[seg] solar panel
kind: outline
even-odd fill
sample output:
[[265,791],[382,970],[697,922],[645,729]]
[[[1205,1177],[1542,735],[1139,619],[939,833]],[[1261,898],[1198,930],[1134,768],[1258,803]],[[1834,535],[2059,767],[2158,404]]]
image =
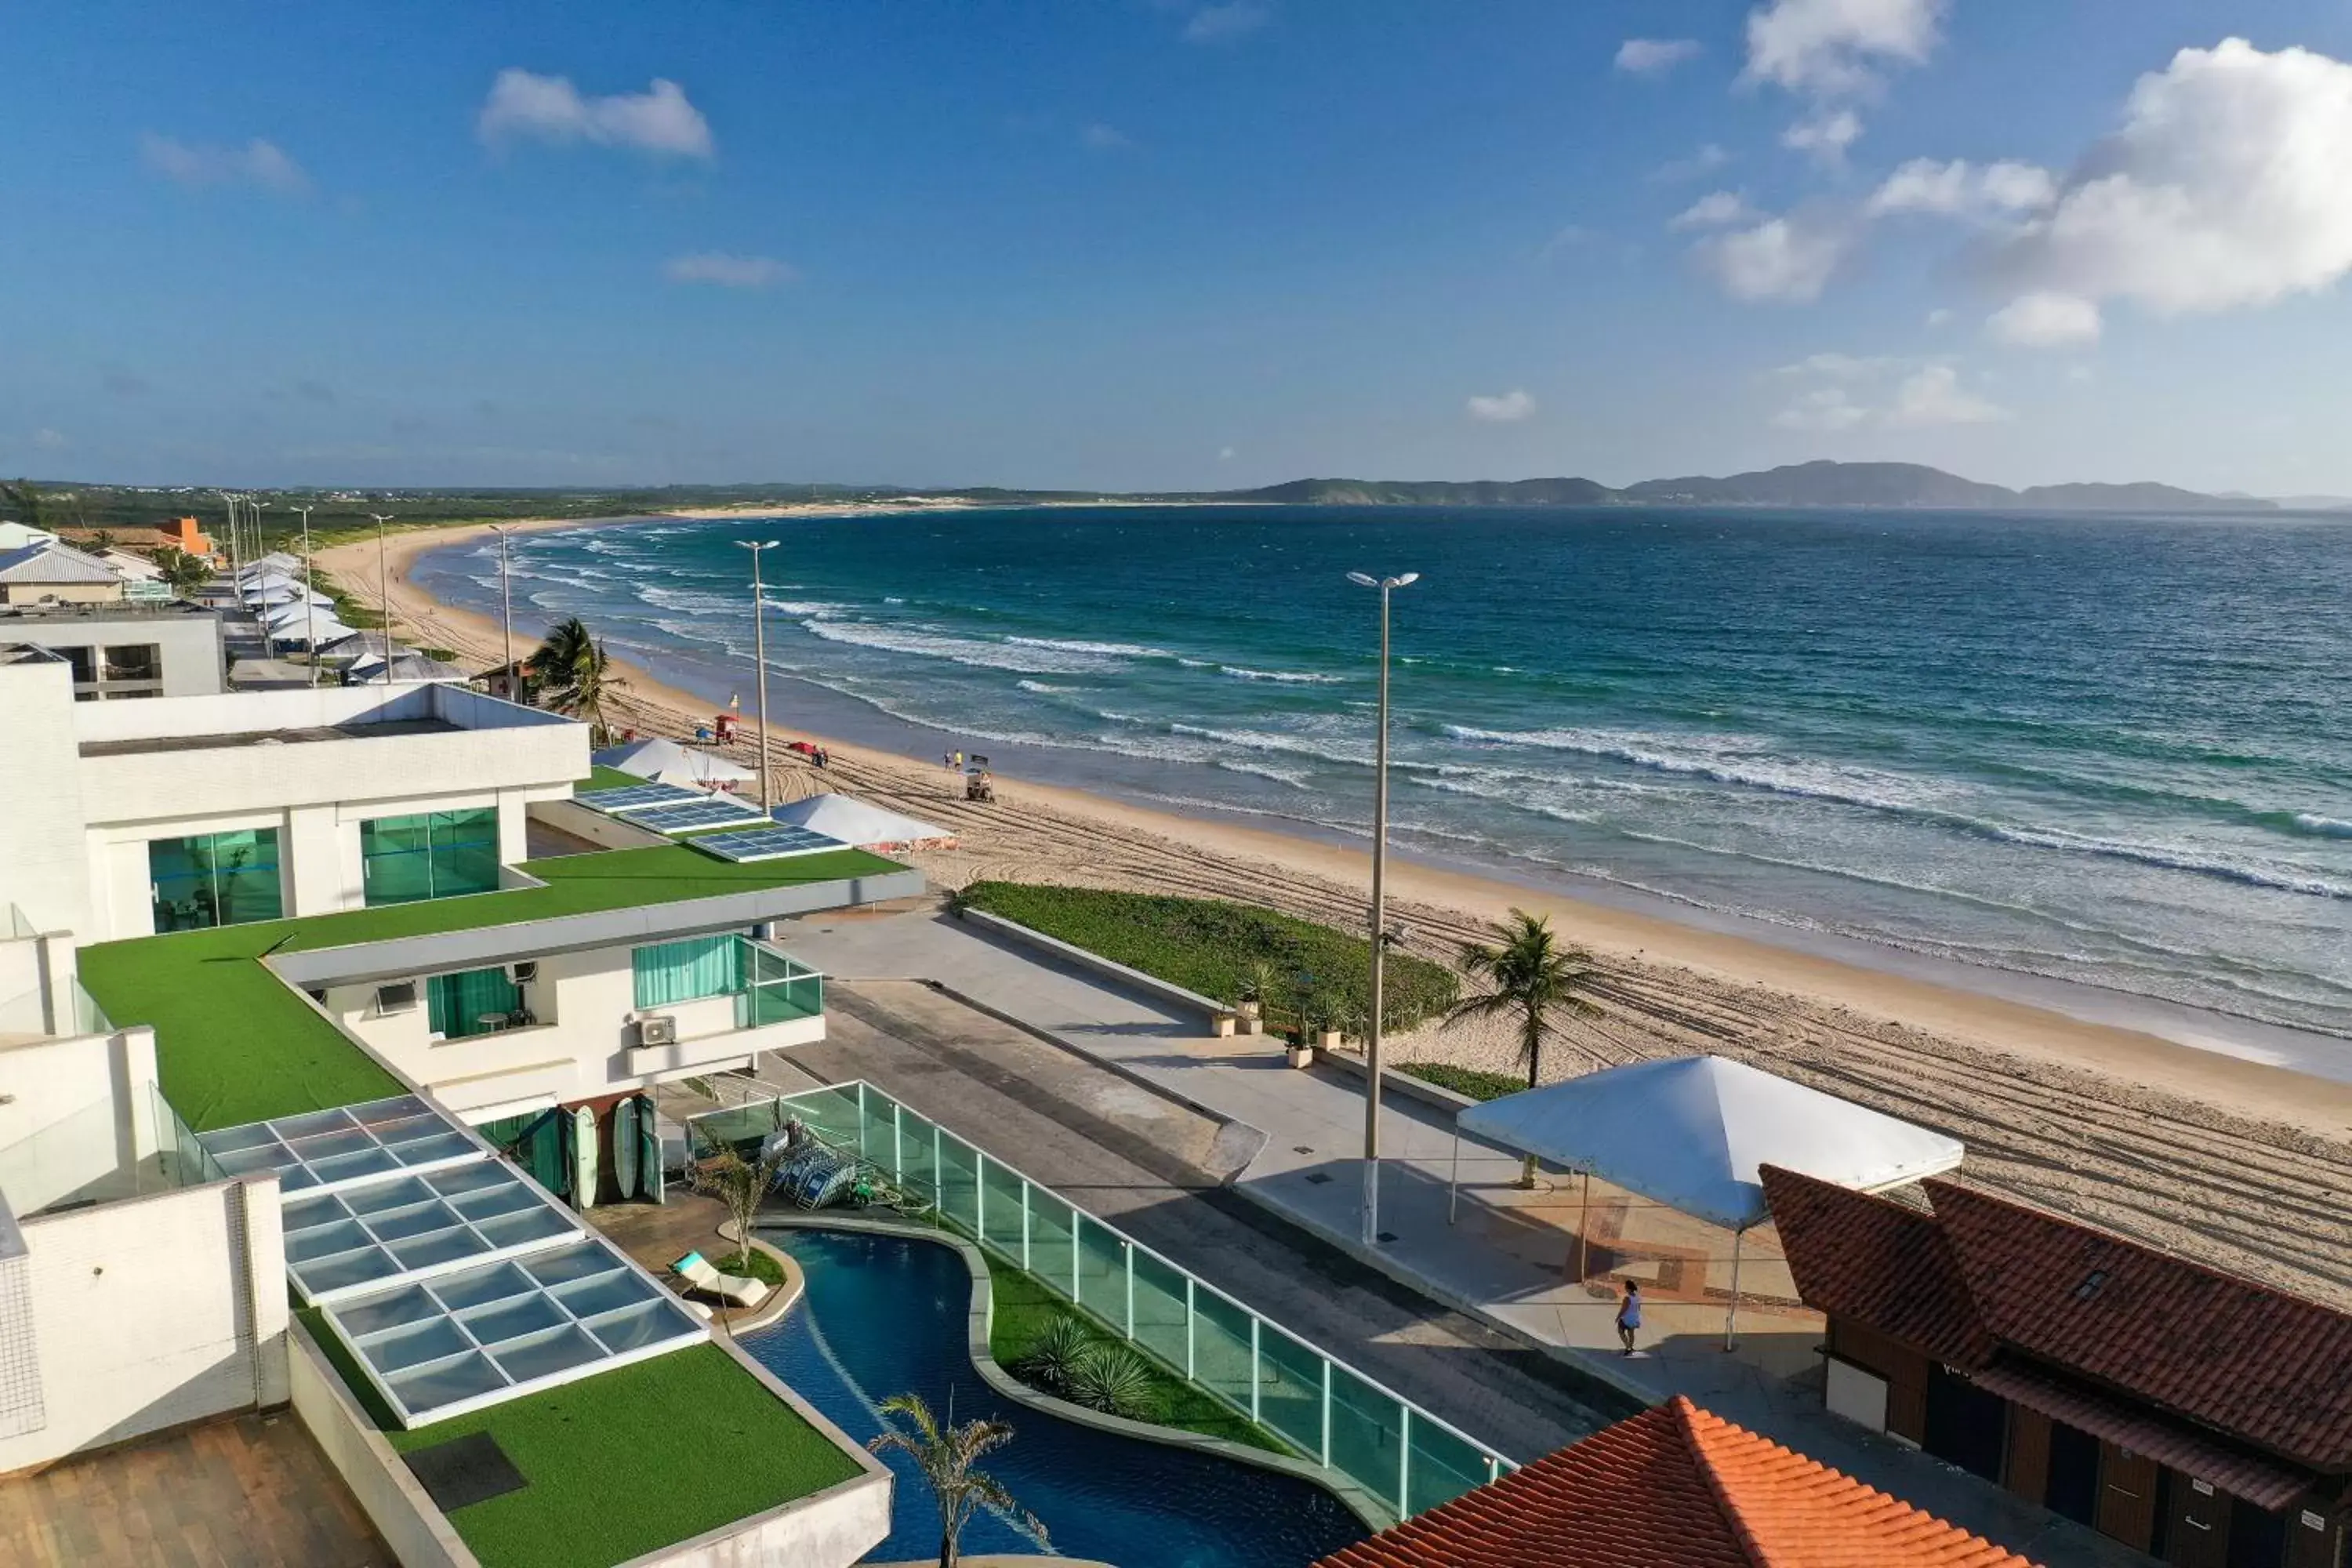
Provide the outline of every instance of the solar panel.
[[701,792],[676,784],[647,783],[643,784],[586,793],[573,796],[577,803],[609,815],[619,814],[696,801],[704,798]]
[[702,836],[689,841],[692,847],[730,862],[749,863],[848,848],[843,842],[796,826],[777,825],[770,826]]
[[755,807],[725,796],[715,795],[694,801],[629,811],[628,819],[633,825],[666,833],[725,825],[738,825],[766,820]]

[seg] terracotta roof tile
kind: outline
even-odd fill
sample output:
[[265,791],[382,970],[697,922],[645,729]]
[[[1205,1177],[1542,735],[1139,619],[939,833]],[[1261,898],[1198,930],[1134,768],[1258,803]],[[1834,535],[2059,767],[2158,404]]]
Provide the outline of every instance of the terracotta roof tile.
[[1801,1299],[1817,1310],[1863,1322],[1959,1367],[1979,1366],[1990,1360],[1994,1344],[1971,1310],[1970,1294],[1935,1218],[1927,1212],[1768,1164],[1760,1170],[1762,1185]]
[[2027,1561],[1701,1409],[1680,1396],[1328,1558],[1318,1568],[2032,1568]]
[[2352,1315],[2229,1275],[2064,1217],[1945,1180],[1924,1184],[1980,1322],[2001,1342],[2321,1470],[2352,1469]]

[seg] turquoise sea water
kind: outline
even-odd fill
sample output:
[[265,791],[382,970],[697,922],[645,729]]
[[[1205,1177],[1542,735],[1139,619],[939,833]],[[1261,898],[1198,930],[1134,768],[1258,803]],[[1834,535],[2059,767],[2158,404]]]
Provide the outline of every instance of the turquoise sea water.
[[[1423,573],[1396,601],[1394,821],[1400,844],[1535,878],[1591,878],[1706,909],[2342,1034],[2352,1022],[2352,520],[2101,518],[1850,512],[1187,508],[986,511],[563,531],[516,541],[518,622],[574,613],[670,680],[751,709],[748,562],[732,540],[772,537],[769,634],[778,722],[929,755],[953,745],[989,752],[1002,769],[1158,800],[1360,831],[1370,819],[1375,602],[1345,571]],[[467,544],[425,557],[419,580],[452,601],[496,610],[496,551]]]

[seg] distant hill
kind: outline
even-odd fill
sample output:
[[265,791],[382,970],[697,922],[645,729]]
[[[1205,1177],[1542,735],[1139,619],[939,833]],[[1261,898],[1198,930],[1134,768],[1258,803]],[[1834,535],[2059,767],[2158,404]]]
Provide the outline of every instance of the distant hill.
[[2275,502],[2252,497],[2209,495],[2153,482],[2058,484],[2019,490],[1967,479],[1922,464],[1814,461],[1722,477],[1693,476],[1641,481],[1616,490],[1583,478],[1554,478],[1508,481],[1412,481],[1313,479],[1240,491],[1216,492],[1212,500],[1279,504],[1370,505],[1675,505],[1821,508],[1850,507],[2137,512],[2257,511],[2275,510]]

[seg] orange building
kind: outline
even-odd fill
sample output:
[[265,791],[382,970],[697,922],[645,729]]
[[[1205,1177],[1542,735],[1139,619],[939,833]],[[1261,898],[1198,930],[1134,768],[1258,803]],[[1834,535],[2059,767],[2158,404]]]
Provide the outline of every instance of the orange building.
[[197,519],[191,516],[178,519],[169,523],[159,525],[157,531],[159,545],[177,549],[186,553],[207,559],[215,557],[215,547],[209,538],[204,533]]

